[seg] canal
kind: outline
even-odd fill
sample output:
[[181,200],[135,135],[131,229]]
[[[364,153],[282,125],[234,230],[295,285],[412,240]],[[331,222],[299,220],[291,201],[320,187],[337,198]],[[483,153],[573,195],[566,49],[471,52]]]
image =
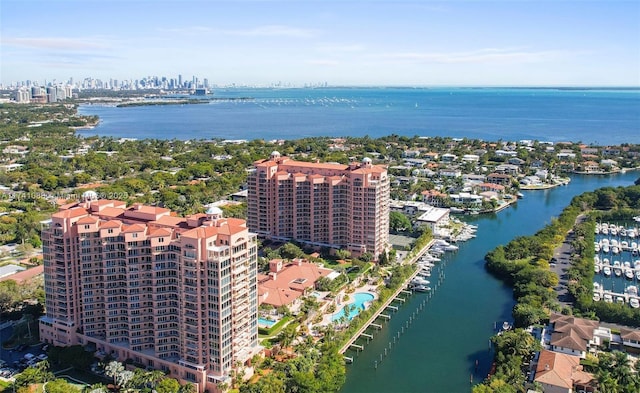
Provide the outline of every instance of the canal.
[[[498,245],[507,243],[516,236],[531,235],[549,223],[570,201],[573,196],[602,187],[631,186],[640,173],[632,172],[607,176],[573,176],[570,185],[542,191],[523,191],[525,197],[516,204],[495,215],[470,217],[469,222],[478,226],[477,237],[461,245],[458,251],[443,258],[441,269],[444,278],[432,295],[421,293],[412,295],[404,305],[399,305],[399,311],[391,313],[392,317],[365,347],[363,352],[348,351],[345,355],[354,358],[353,364],[347,365],[347,379],[341,393],[368,392],[431,392],[468,392],[473,384],[480,382],[489,372],[493,354],[489,349],[489,339],[495,332],[494,325],[501,326],[504,321],[511,321],[511,310],[513,306],[512,290],[485,272],[483,259],[486,253]],[[438,278],[432,276],[432,287]]]

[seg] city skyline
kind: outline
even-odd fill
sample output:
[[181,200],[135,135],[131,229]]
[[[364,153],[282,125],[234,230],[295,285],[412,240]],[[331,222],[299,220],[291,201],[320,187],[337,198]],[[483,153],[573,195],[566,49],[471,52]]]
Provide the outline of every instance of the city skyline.
[[28,79],[42,81],[94,78],[135,79],[145,75],[196,75],[208,79],[212,85],[255,85],[327,83],[333,85],[425,85],[550,86],[554,85],[587,86],[640,86],[640,48],[636,40],[640,34],[640,3],[628,1],[494,2],[479,1],[427,2],[355,1],[340,2],[240,1],[189,1],[177,3],[143,1],[8,1],[2,3],[0,17],[1,48],[0,83],[6,85]]

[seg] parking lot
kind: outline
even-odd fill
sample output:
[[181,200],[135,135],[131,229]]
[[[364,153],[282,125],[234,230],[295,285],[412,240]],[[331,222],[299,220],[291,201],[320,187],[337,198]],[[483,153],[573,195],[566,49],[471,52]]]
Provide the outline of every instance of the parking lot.
[[[30,366],[37,364],[37,362],[47,359],[46,354],[46,346],[42,344],[37,344],[33,346],[20,345],[14,348],[8,349],[0,347],[0,358],[4,363],[0,369],[0,378],[8,379]],[[0,331],[0,342],[3,342],[7,340],[11,337],[13,330],[13,326],[8,326]]]

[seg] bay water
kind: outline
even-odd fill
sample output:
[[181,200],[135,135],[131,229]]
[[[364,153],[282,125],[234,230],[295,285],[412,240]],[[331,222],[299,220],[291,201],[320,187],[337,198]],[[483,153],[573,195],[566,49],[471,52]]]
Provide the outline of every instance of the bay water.
[[[640,143],[640,89],[614,89],[502,88],[332,88],[310,89],[224,89],[214,91],[215,101],[205,104],[122,107],[99,105],[80,105],[79,114],[99,115],[101,122],[95,129],[79,131],[81,135],[95,135],[132,138],[187,139],[259,139],[270,140],[325,136],[379,137],[392,134],[407,136],[442,136],[479,139],[490,141],[509,140],[572,141],[603,145],[629,143]],[[250,97],[247,101],[237,98]]]

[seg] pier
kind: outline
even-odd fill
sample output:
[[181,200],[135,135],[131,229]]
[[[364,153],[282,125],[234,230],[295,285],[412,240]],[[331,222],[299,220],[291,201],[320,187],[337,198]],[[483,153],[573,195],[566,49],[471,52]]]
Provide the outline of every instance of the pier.
[[[362,326],[341,348],[339,352],[343,355],[355,341],[366,332],[367,329],[371,326],[378,329],[382,329],[382,325],[375,323],[379,316],[388,320],[392,317],[387,314],[383,314],[383,311],[388,308],[392,302],[399,299],[399,293],[411,294],[412,292],[405,290],[411,280],[416,277],[420,269],[416,269],[395,292],[385,302]],[[405,263],[411,264],[415,263],[423,254],[427,252],[434,242],[432,239],[415,257]],[[393,306],[397,311],[397,307]]]

